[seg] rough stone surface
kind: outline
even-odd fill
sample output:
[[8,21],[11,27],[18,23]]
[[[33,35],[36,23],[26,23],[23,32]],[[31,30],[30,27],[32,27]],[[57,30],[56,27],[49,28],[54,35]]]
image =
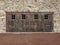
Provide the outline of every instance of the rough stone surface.
[[12,12],[10,11],[14,12],[12,11],[16,12],[14,11],[18,12],[16,11],[21,12],[29,12],[27,11],[34,12],[42,12],[40,11],[45,12],[54,12],[53,18],[54,28],[54,32],[60,32],[60,0],[0,0],[0,32],[6,32],[6,12]]

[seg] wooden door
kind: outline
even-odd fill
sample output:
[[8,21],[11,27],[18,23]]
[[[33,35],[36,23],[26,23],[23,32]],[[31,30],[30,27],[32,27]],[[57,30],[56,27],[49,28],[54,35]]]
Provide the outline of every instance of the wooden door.
[[53,13],[51,12],[52,13],[48,12],[50,13],[43,13],[42,15],[43,27],[43,31],[46,32],[52,32],[53,30]]
[[47,12],[7,12],[6,15],[6,28],[7,30],[5,31],[10,32],[51,32],[53,29],[53,13]]
[[7,12],[9,13],[5,13],[7,14],[6,19],[6,31],[9,32],[17,32],[18,30],[18,19],[19,15],[16,14],[18,13],[11,12]]

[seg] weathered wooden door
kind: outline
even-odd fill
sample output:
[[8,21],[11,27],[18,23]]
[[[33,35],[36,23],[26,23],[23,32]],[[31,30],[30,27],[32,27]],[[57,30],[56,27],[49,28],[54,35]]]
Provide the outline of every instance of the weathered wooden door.
[[53,30],[53,12],[50,12],[46,13],[42,13],[42,17],[43,29],[44,32],[52,32]]
[[5,31],[10,32],[51,32],[53,29],[53,17],[52,13],[48,12],[7,12],[6,15],[6,26],[7,24],[6,28],[7,30]]
[[18,17],[17,19],[18,14],[16,17],[16,13],[8,12],[9,13],[5,13],[7,14],[6,19],[6,27],[7,25],[6,29],[8,30],[5,31],[10,32],[15,32],[16,30],[16,33],[18,29],[17,26],[18,22],[17,24],[18,20],[17,21]]

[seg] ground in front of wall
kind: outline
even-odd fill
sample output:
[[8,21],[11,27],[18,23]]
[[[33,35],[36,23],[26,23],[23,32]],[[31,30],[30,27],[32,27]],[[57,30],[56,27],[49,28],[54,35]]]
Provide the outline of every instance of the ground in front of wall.
[[0,45],[60,45],[60,33],[33,33],[23,34],[25,33],[18,34],[14,34],[10,33],[12,34],[8,33],[4,33],[6,34],[0,34]]

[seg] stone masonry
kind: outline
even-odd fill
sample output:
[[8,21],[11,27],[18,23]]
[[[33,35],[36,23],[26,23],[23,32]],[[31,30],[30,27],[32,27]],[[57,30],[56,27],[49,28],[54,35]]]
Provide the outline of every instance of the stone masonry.
[[34,12],[54,12],[53,18],[54,28],[53,26],[54,30],[53,32],[60,32],[60,0],[0,0],[0,33],[2,33],[6,32],[6,12],[29,12],[27,11]]

